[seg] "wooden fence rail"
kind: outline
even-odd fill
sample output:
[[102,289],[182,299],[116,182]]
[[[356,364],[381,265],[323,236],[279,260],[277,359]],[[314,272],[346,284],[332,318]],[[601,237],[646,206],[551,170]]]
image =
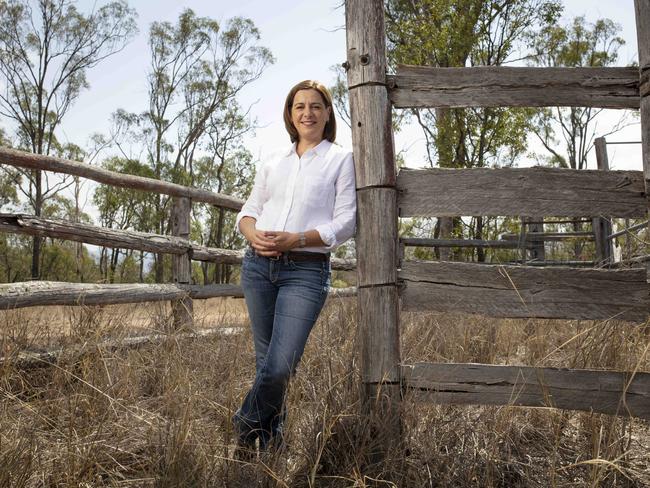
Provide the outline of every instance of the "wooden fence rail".
[[423,238],[400,238],[400,243],[406,246],[437,247],[457,247],[466,248],[471,247],[476,248],[480,247],[484,248],[515,249],[519,248],[521,246],[516,242],[501,240],[462,239],[445,239]]
[[434,216],[443,217],[466,216],[526,216],[533,217],[543,215],[553,216],[582,217],[586,215],[605,215],[613,217],[645,218],[647,213],[643,173],[639,171],[615,171],[577,170],[535,167],[531,168],[428,169],[424,170],[401,169],[397,176],[398,202],[401,217],[417,217]]
[[639,108],[639,70],[633,67],[579,68],[542,68],[489,66],[465,68],[448,68],[399,65],[395,76],[388,77],[391,101],[396,108],[439,107],[530,107],[577,106],[621,109],[626,108]]
[[402,375],[404,384],[415,398],[440,403],[498,405],[563,408],[650,419],[650,373],[638,372],[634,373],[594,370],[583,370],[476,364],[439,364],[419,363],[402,367]]
[[60,173],[87,178],[108,185],[170,195],[170,196],[191,198],[194,202],[202,202],[233,210],[240,210],[243,204],[242,199],[201,189],[184,186],[155,179],[109,171],[103,168],[61,158],[41,155],[0,147],[0,164],[8,165],[23,168]]
[[[166,301],[181,301],[186,298],[199,299],[206,299],[220,297],[244,297],[240,285],[224,284],[202,285],[174,284],[144,284],[138,283],[116,284],[71,283],[39,281],[0,284],[0,310],[40,306],[64,305],[68,306],[89,305],[104,305],[149,302]],[[356,295],[356,288],[331,288],[330,296],[343,297]]]
[[[223,264],[241,264],[243,257],[244,251],[213,248],[199,245],[181,237],[140,232],[136,231],[105,228],[82,223],[75,223],[58,219],[46,219],[24,214],[0,214],[0,232],[6,232],[52,238],[57,238],[101,246],[124,249],[132,249],[148,252],[178,255],[189,253],[192,260],[218,263]],[[353,259],[332,258],[331,263],[334,270],[353,270],[357,262]]]
[[407,261],[403,263],[398,277],[403,280],[402,299],[402,309],[408,311],[456,311],[498,317],[521,317],[577,319],[615,319],[645,322],[650,314],[650,299],[645,269],[617,270],[557,268],[528,268],[524,267],[453,262],[427,262]]

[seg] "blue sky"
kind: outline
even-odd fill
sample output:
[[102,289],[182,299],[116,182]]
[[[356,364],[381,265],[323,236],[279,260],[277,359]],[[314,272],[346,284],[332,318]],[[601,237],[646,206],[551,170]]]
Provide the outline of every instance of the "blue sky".
[[[62,139],[84,145],[92,132],[107,132],[110,114],[118,108],[137,112],[145,109],[146,103],[145,79],[148,66],[147,30],[151,22],[163,20],[174,22],[183,9],[191,8],[199,15],[224,20],[234,16],[250,17],[261,31],[261,43],[272,51],[277,62],[267,69],[263,76],[243,93],[240,100],[243,105],[255,104],[252,111],[262,128],[258,129],[256,135],[247,140],[247,145],[257,158],[288,140],[281,119],[282,104],[289,88],[298,81],[309,78],[318,79],[329,85],[335,79],[329,67],[344,62],[346,54],[344,23],[344,9],[340,6],[341,0],[296,1],[280,0],[218,0],[214,1],[130,0],[130,5],[136,9],[139,15],[140,32],[136,39],[122,51],[89,72],[90,90],[83,94],[64,121]],[[582,14],[592,21],[600,17],[608,17],[621,24],[627,45],[621,50],[619,64],[624,65],[636,60],[636,40],[633,0],[602,1],[590,0],[567,0],[565,9],[566,19]],[[418,128],[409,128],[396,136],[396,150],[406,150],[408,165],[414,167],[422,164],[424,156],[423,138]],[[610,161],[615,169],[640,169],[640,145],[629,146],[610,146]],[[608,139],[615,140],[639,140],[641,135],[637,124]],[[338,141],[347,147],[351,144],[349,130],[342,123]],[[618,119],[620,112],[610,111],[615,112],[602,120],[599,127],[605,130],[608,124]],[[79,3],[82,9],[90,9],[95,2],[85,0]]]

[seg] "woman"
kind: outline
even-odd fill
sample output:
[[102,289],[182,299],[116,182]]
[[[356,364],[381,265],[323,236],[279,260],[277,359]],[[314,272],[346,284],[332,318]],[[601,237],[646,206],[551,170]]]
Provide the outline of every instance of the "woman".
[[330,252],[354,235],[356,205],[355,178],[352,154],[333,143],[336,135],[336,125],[331,96],[327,88],[317,81],[308,80],[299,83],[290,90],[284,108],[285,127],[293,144],[265,162],[258,171],[252,191],[237,218],[237,226],[249,243],[242,265],[241,279],[252,328],[256,359],[256,376],[251,388],[233,419],[238,438],[238,456],[250,456],[258,439],[260,450],[282,445],[283,405],[288,382],[302,355],[307,339],[327,297],[330,278]]

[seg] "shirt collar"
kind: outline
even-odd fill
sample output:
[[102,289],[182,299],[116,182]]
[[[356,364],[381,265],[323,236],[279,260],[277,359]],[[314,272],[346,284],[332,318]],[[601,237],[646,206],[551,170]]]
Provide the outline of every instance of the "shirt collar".
[[[314,151],[317,155],[322,157],[326,155],[333,143],[324,138],[318,145],[308,151]],[[294,142],[286,153],[286,157],[296,153],[297,142]]]

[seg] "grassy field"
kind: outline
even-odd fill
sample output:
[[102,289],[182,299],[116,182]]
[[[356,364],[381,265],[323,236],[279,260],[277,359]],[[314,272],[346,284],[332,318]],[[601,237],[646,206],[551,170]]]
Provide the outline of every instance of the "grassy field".
[[[233,460],[231,416],[251,382],[254,370],[252,344],[242,300],[222,299],[196,302],[197,328],[227,327],[230,333],[194,338],[172,333],[159,340],[128,348],[114,348],[112,339],[170,330],[169,311],[163,304],[82,308],[53,307],[0,312],[1,346],[5,359],[0,366],[0,487],[251,487],[255,486],[306,487],[650,487],[650,427],[648,422],[587,413],[510,407],[460,407],[417,404],[407,396],[403,403],[405,445],[391,452],[384,462],[373,464],[369,455],[382,433],[368,428],[372,420],[360,413],[355,330],[356,299],[330,299],[312,335],[302,363],[289,391],[288,450],[280,455],[265,455],[252,464]],[[650,327],[617,322],[517,320],[495,320],[472,316],[442,314],[403,315],[402,361],[471,362],[650,371]],[[41,351],[55,347],[62,351],[54,366],[36,362],[29,368],[19,365],[19,351]]]

